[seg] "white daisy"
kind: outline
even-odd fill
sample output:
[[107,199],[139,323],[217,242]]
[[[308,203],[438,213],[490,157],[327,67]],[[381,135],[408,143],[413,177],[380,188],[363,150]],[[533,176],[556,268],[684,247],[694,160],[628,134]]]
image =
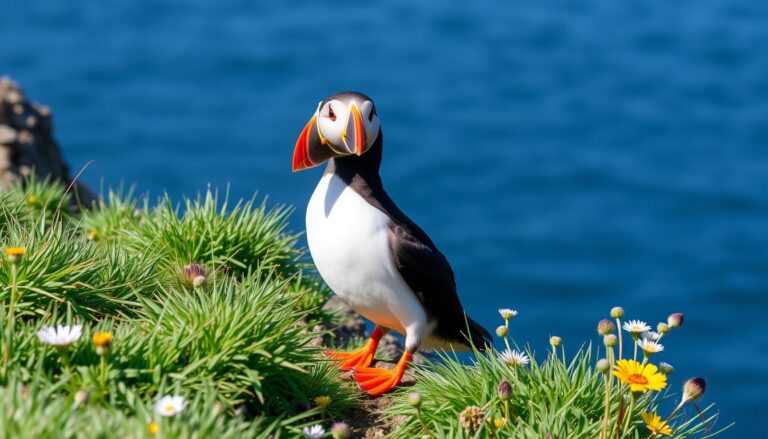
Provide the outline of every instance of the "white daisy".
[[644,322],[637,320],[631,320],[623,324],[623,329],[631,333],[635,337],[636,337],[643,333],[651,330],[650,326],[649,326]]
[[663,345],[662,345],[656,341],[647,338],[643,338],[637,341],[637,345],[642,349],[645,354],[649,356],[656,353],[662,352],[664,349]]
[[308,438],[313,439],[321,438],[325,433],[325,431],[321,424],[317,424],[315,425],[303,428],[304,437]]
[[515,310],[514,310],[506,308],[503,308],[498,310],[503,319],[507,320],[513,318],[519,313]]
[[653,341],[659,341],[662,335],[658,332],[652,331],[648,331],[642,334],[642,338]]
[[48,344],[60,349],[64,348],[77,341],[80,337],[82,333],[82,325],[58,325],[54,327],[50,326],[43,328],[36,333],[41,342]]
[[155,404],[154,409],[155,413],[161,416],[168,417],[173,416],[183,411],[185,404],[185,398],[177,395],[167,395],[158,400]]
[[516,350],[510,351],[506,350],[498,354],[500,359],[510,366],[515,367],[528,365],[530,362],[528,355],[522,352]]

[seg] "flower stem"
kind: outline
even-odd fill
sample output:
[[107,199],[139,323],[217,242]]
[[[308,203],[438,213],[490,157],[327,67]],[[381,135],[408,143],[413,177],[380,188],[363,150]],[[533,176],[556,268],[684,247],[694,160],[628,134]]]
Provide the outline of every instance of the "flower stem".
[[602,425],[601,439],[607,439],[607,429],[609,417],[610,392],[611,385],[610,384],[610,376],[604,377],[605,385],[604,415]]
[[637,359],[637,350],[638,346],[637,343],[637,338],[634,333],[632,334],[634,350],[633,360],[636,361]]
[[629,407],[626,413],[624,429],[624,433],[628,430],[631,425],[632,414],[636,400],[636,398],[635,393],[630,391],[630,397],[631,395]]
[[17,292],[17,268],[15,263],[11,263],[11,293],[7,325],[4,342],[3,359],[3,377],[7,376],[7,369],[15,331],[15,321],[14,308]]
[[[508,340],[508,335],[505,335],[504,337],[504,341],[507,348],[508,352],[512,352],[512,350],[510,344]],[[508,330],[509,326],[509,319],[505,319],[505,328],[507,329],[506,334],[510,333],[509,332]]]
[[622,329],[620,321],[620,318],[616,318],[616,321],[618,336],[619,353],[618,360],[622,359],[622,352],[623,348],[622,337]]
[[418,419],[425,433],[431,438],[435,438],[436,437],[432,434],[423,418],[421,413],[420,408],[416,408],[417,416]]
[[101,368],[100,379],[102,389],[106,392],[106,354],[102,354],[100,357],[100,364]]

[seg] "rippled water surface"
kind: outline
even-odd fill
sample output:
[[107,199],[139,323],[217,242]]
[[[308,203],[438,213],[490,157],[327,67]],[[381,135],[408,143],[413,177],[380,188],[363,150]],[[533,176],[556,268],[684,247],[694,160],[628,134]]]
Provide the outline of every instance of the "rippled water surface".
[[0,70],[20,80],[31,97],[53,107],[58,138],[73,168],[95,159],[84,179],[93,186],[136,183],[141,191],[179,195],[230,182],[233,195],[248,196],[258,189],[276,201],[296,205],[292,228],[303,231],[304,207],[321,171],[290,174],[292,145],[320,99],[340,89],[360,89],[375,98],[386,136],[383,178],[392,196],[407,213],[426,229],[454,265],[461,296],[469,312],[491,329],[499,323],[495,309],[503,305],[521,310],[512,332],[543,354],[549,334],[562,335],[570,351],[595,336],[594,325],[613,305],[622,304],[631,316],[655,322],[674,310],[686,312],[686,326],[667,339],[663,359],[676,366],[675,386],[694,373],[709,378],[707,401],[718,401],[723,419],[738,423],[725,437],[757,437],[766,430],[758,421],[768,405],[768,331],[766,327],[768,280],[768,2],[708,0],[667,2],[611,1],[477,2],[336,2],[324,6],[310,2],[119,1],[106,3],[89,0],[81,2],[9,2],[0,15]]

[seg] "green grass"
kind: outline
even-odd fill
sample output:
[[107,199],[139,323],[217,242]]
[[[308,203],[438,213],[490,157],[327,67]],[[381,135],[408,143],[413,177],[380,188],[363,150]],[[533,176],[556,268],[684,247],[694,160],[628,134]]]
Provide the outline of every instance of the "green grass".
[[[333,318],[320,309],[329,294],[303,261],[303,251],[296,246],[297,235],[286,232],[288,209],[252,200],[232,203],[210,190],[175,207],[166,196],[153,206],[146,198],[135,198],[131,191],[110,191],[92,211],[76,214],[63,188],[49,182],[32,179],[0,192],[0,249],[22,247],[27,251],[16,264],[4,255],[0,268],[0,375],[0,437],[149,437],[148,423],[158,422],[161,437],[262,437],[299,435],[303,426],[342,418],[358,407],[358,393],[319,353],[315,340],[323,334],[307,330]],[[36,334],[41,328],[57,324],[81,324],[84,332],[77,342],[60,351],[41,343]],[[179,415],[165,419],[154,413],[153,402],[166,393],[184,395],[188,405]],[[207,282],[196,288],[181,281],[183,267],[193,262],[206,266]],[[97,331],[111,332],[114,341],[104,357],[98,355],[91,337]],[[312,401],[323,394],[332,397],[332,403],[323,411]],[[89,394],[88,402],[76,403],[76,395]]]

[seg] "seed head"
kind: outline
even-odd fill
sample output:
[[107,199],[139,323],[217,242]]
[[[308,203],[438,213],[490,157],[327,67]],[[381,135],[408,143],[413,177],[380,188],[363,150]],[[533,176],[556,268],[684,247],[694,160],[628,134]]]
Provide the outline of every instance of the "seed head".
[[669,332],[670,328],[668,324],[661,322],[657,324],[657,332],[661,334],[666,334]]
[[615,327],[613,322],[612,321],[607,319],[603,319],[598,323],[597,330],[599,334],[604,335],[613,334],[615,331]]
[[682,326],[684,321],[684,317],[682,313],[672,313],[668,318],[667,323],[670,328],[674,328]]
[[674,370],[673,366],[668,363],[664,362],[660,362],[659,367],[660,370],[663,374],[668,376],[673,374]]
[[496,328],[496,332],[497,336],[502,337],[506,337],[508,333],[508,330],[506,326],[502,325]]
[[469,406],[463,410],[460,414],[460,423],[463,428],[473,432],[477,431],[482,425],[483,419],[485,414],[481,408],[477,406]]
[[706,389],[706,382],[704,378],[700,377],[688,379],[684,384],[683,388],[683,392],[682,403],[690,400],[696,401],[702,397]]
[[331,432],[333,439],[346,439],[350,437],[351,433],[349,425],[343,422],[334,423],[331,429]]
[[500,399],[505,401],[510,399],[511,397],[511,387],[510,383],[506,380],[502,380],[499,384],[498,387],[497,392]]
[[617,339],[616,335],[612,334],[608,334],[603,337],[603,340],[604,346],[609,347],[613,347],[617,345]]
[[417,409],[421,406],[421,395],[417,392],[413,392],[409,394],[408,401],[409,405]]
[[551,346],[552,346],[555,348],[559,347],[562,343],[562,338],[558,336],[551,336],[549,340]]
[[624,316],[624,311],[622,307],[617,306],[617,307],[612,308],[610,312],[610,316],[615,319],[618,319]]
[[599,360],[596,364],[596,370],[600,372],[600,373],[607,374],[610,370],[610,364],[607,359],[604,359],[604,358]]

